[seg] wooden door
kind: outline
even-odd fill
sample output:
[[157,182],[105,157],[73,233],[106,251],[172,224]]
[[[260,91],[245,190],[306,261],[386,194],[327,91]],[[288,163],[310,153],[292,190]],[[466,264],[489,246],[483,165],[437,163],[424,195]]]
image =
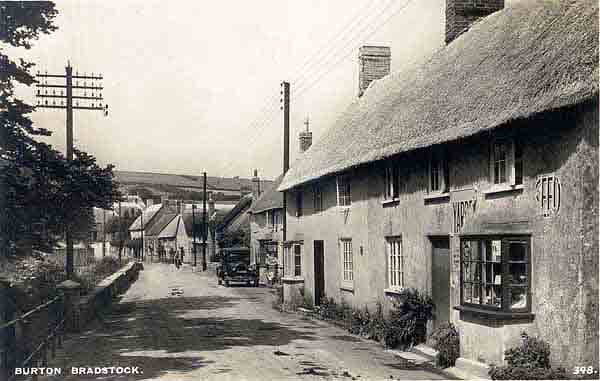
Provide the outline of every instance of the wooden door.
[[315,305],[320,305],[324,292],[324,246],[322,240],[314,240],[314,282],[315,280],[314,289],[314,301]]

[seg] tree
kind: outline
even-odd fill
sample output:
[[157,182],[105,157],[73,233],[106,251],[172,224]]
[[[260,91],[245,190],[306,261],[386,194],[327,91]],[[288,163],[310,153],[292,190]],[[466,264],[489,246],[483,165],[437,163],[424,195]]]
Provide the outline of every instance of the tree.
[[[82,151],[74,149],[74,160],[70,162],[50,145],[37,140],[41,137],[51,135],[50,131],[41,127],[34,126],[29,116],[35,109],[17,97],[14,91],[15,83],[30,86],[36,81],[29,71],[35,65],[22,59],[11,59],[0,46],[0,206],[4,212],[0,216],[0,255],[11,254],[32,246],[47,246],[68,227],[73,231],[75,237],[85,234],[91,223],[91,208],[95,206],[108,209],[120,195],[113,180],[112,166],[102,167],[98,166],[94,157]],[[53,21],[58,12],[52,2],[1,2],[0,10],[0,40],[12,47],[30,49],[32,41],[39,39],[40,34],[48,34],[57,29]]]
[[250,231],[249,227],[244,227],[234,231],[225,231],[220,235],[219,244],[220,248],[227,248],[237,246],[243,246],[250,247]]
[[118,248],[120,255],[125,245],[126,246],[132,248],[130,239],[129,228],[133,222],[137,219],[139,215],[134,215],[125,216],[121,217],[117,215],[118,216],[113,216],[106,225],[105,232],[111,235],[110,245]]

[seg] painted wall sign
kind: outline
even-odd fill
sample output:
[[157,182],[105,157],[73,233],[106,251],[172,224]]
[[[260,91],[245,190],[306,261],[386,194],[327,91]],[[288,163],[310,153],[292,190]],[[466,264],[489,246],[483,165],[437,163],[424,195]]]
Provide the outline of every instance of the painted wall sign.
[[542,212],[542,215],[546,217],[557,213],[560,209],[561,189],[561,185],[558,177],[553,174],[539,175],[536,185],[536,200]]

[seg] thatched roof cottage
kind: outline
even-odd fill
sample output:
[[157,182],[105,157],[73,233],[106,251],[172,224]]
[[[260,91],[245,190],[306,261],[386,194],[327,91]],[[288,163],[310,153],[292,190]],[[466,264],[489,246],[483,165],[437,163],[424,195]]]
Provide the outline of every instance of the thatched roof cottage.
[[504,362],[504,350],[518,344],[521,331],[542,337],[552,345],[552,363],[569,366],[598,363],[598,1],[522,1],[501,10],[504,1],[492,0],[479,1],[447,0],[447,45],[414,70],[391,74],[372,83],[360,98],[353,102],[328,131],[292,165],[279,186],[289,200],[304,199],[301,211],[294,202],[288,203],[284,287],[284,297],[289,302],[309,298],[318,304],[324,295],[363,308],[381,302],[386,306],[403,288],[414,287],[432,296],[437,309],[430,330],[448,320],[459,329],[461,361],[485,370],[485,364]]

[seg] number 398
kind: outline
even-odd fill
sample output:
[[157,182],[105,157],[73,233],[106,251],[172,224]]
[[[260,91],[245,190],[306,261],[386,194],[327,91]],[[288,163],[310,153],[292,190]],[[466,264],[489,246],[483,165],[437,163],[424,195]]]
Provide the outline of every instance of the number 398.
[[573,372],[574,375],[583,374],[588,374],[588,375],[596,373],[593,366],[587,366],[589,367],[581,366],[575,366]]

